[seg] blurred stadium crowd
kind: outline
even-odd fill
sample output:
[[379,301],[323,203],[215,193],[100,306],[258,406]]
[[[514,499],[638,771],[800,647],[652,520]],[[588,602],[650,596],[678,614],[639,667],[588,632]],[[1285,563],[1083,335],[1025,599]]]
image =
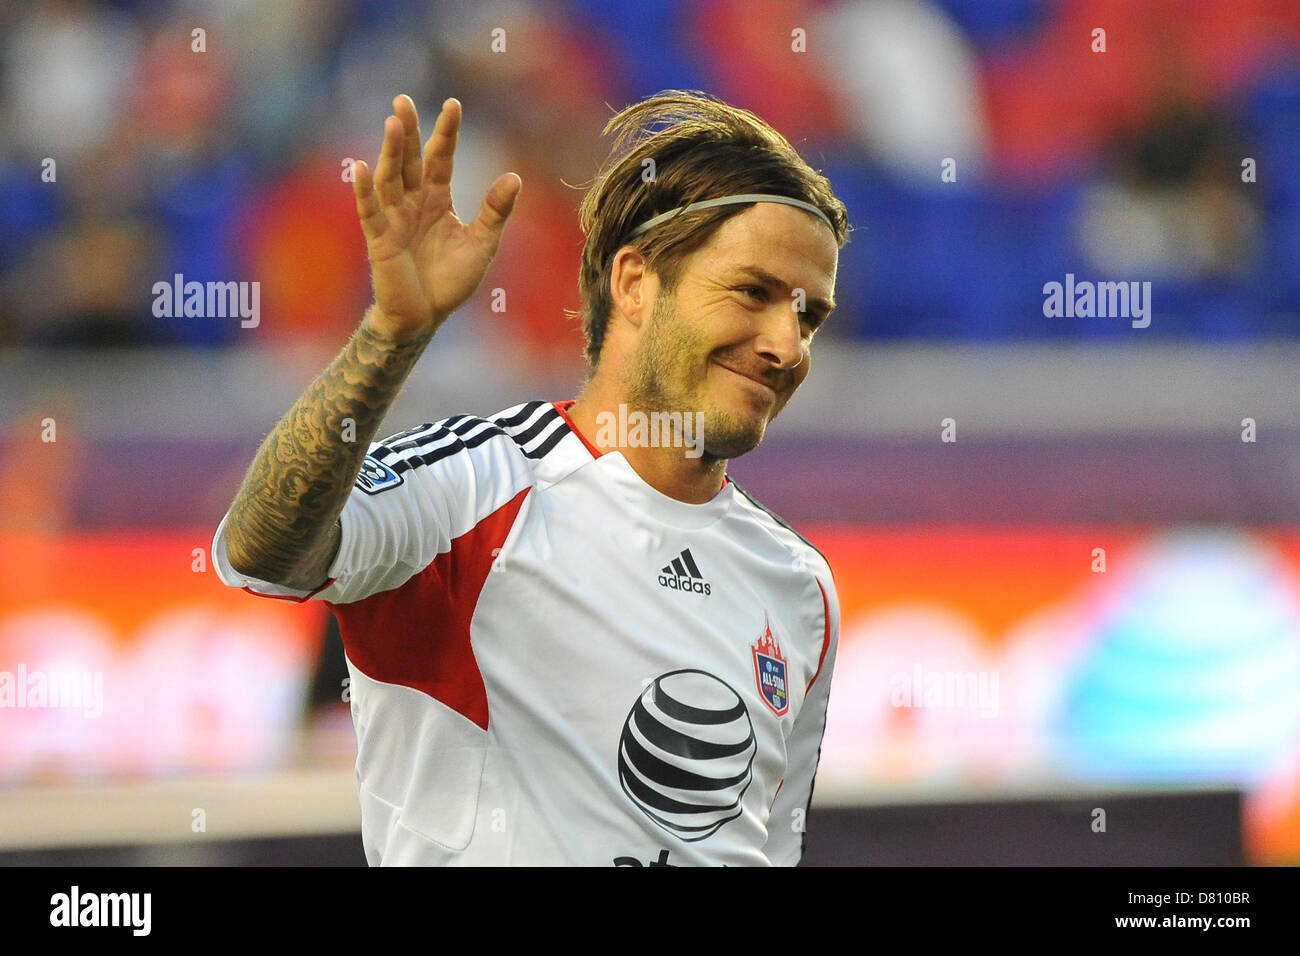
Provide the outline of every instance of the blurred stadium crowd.
[[[1042,284],[1065,277],[1152,281],[1155,318],[1147,334],[1213,340],[1300,333],[1300,4],[1290,0],[688,0],[519,0],[505,4],[348,0],[173,2],[165,0],[35,0],[0,7],[0,348],[177,344],[215,347],[313,340],[335,347],[355,325],[369,297],[364,253],[344,172],[350,157],[373,158],[392,94],[410,91],[429,121],[445,95],[459,95],[467,109],[455,190],[462,213],[472,212],[486,183],[506,168],[522,174],[525,193],[486,286],[508,288],[509,309],[496,315],[480,303],[468,335],[498,336],[534,359],[577,362],[581,339],[563,309],[577,307],[578,191],[606,151],[598,132],[613,109],[663,88],[702,88],[764,116],[831,178],[857,228],[840,261],[840,312],[827,334],[867,339],[1030,340],[1125,335],[1128,324],[1043,316]],[[178,273],[188,281],[260,281],[263,323],[254,330],[226,318],[155,318],[150,288]],[[492,52],[492,28],[505,29],[506,53]],[[1106,52],[1093,52],[1097,27],[1106,30]],[[956,181],[940,180],[946,159]]]

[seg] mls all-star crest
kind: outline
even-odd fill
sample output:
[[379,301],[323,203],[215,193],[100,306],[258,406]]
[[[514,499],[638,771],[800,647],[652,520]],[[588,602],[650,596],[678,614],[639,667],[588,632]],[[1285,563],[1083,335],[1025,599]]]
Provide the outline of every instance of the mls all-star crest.
[[779,645],[771,631],[770,620],[765,613],[765,624],[763,633],[752,647],[757,688],[761,697],[776,716],[784,716],[788,711],[789,705],[786,658],[782,655]]

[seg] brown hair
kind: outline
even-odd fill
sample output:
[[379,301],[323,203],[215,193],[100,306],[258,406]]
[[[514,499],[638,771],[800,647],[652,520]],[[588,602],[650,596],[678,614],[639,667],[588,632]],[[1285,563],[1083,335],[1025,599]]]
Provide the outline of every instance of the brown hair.
[[[613,305],[609,270],[615,253],[626,244],[638,249],[659,278],[664,291],[674,290],[684,259],[705,243],[725,220],[750,208],[751,204],[735,204],[679,214],[632,240],[624,240],[636,226],[658,214],[700,200],[745,193],[770,193],[807,201],[822,210],[833,225],[839,247],[848,240],[849,226],[845,206],[834,194],[828,180],[806,162],[780,133],[751,113],[699,91],[666,90],[623,109],[608,122],[601,135],[616,134],[610,154],[586,192],[579,209],[579,222],[586,237],[578,281],[583,304],[581,314],[588,363],[596,367]],[[654,174],[649,182],[642,175],[651,168]]]

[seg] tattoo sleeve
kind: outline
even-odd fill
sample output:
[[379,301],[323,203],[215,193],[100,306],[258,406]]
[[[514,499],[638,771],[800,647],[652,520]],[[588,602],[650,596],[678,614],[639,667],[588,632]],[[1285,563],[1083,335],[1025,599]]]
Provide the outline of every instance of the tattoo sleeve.
[[374,435],[410,371],[429,342],[432,332],[412,341],[399,341],[378,335],[363,322],[336,359],[306,389],[262,443],[236,495],[225,531],[230,564],[242,574],[290,587],[309,590],[323,584],[342,537],[338,519]]

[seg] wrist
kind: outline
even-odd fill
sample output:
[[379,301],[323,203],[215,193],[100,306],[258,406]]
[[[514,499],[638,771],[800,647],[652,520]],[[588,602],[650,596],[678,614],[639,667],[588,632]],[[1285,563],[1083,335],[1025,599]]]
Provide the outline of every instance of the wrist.
[[400,347],[420,342],[427,342],[439,326],[445,321],[445,317],[435,317],[423,326],[414,326],[409,322],[394,319],[388,315],[377,305],[372,305],[363,317],[361,328],[369,337],[382,343]]

